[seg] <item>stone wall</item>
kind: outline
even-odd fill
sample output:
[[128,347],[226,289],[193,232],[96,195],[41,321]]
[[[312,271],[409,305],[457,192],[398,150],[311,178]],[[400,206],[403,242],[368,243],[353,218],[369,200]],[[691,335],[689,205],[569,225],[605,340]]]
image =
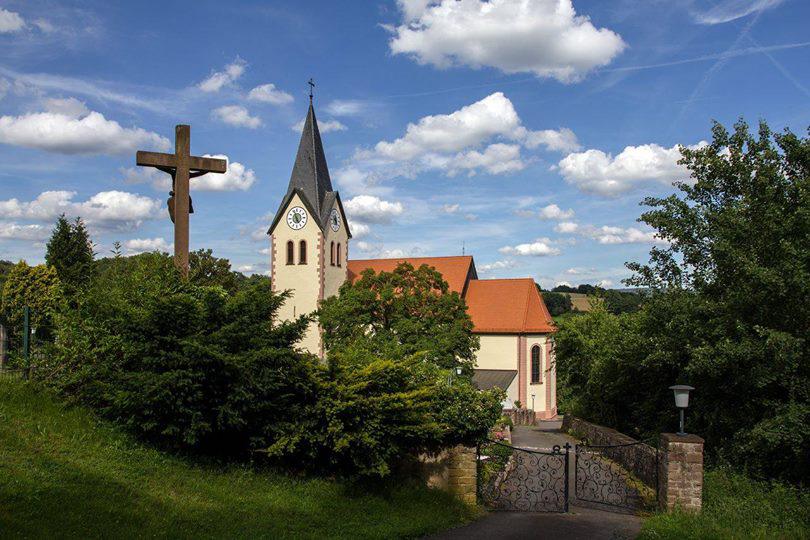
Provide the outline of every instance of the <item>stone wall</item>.
[[656,488],[658,481],[658,461],[659,457],[656,449],[646,444],[636,444],[640,441],[613,429],[588,422],[570,415],[565,415],[561,429],[583,440],[586,444],[594,446],[609,446],[599,450],[604,456],[618,463],[624,468],[632,473],[640,480],[649,487]]
[[510,418],[514,425],[535,425],[536,419],[535,411],[528,409],[503,409],[502,414]]
[[696,435],[680,435],[669,433],[663,433],[660,440],[661,458],[659,466],[659,474],[660,478],[658,496],[659,507],[663,510],[670,511],[677,508],[688,511],[700,511],[702,504],[703,472],[703,454],[704,440]]
[[423,455],[419,457],[418,473],[427,486],[450,492],[466,503],[473,505],[476,504],[477,470],[477,456],[475,447],[457,446],[434,455]]

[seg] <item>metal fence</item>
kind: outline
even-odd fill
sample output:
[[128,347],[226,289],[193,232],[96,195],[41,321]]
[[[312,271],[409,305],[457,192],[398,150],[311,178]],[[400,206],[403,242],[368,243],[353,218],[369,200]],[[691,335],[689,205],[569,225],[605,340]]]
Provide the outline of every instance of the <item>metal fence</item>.
[[29,379],[45,352],[46,345],[53,339],[52,327],[48,324],[33,325],[34,319],[31,308],[25,307],[22,312],[19,324],[13,326],[0,320],[0,377]]

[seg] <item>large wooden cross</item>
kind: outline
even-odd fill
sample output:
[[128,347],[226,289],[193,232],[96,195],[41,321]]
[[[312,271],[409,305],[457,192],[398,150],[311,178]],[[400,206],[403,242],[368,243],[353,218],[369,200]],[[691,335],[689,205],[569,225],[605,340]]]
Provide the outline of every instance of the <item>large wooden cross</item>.
[[190,210],[189,179],[208,173],[226,173],[227,164],[225,160],[212,158],[199,157],[190,155],[190,125],[177,125],[175,137],[175,154],[170,154],[142,151],[138,151],[136,157],[136,165],[154,167],[171,175],[173,184],[168,203],[170,216],[174,224],[174,250],[175,262],[184,275],[188,275],[189,259],[189,216]]

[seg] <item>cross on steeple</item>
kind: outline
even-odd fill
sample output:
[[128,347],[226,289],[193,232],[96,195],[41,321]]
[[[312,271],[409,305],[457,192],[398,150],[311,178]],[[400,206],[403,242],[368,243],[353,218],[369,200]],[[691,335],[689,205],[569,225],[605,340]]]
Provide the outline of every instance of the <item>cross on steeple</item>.
[[313,99],[313,93],[315,85],[314,81],[311,77],[307,83],[310,87],[309,94],[310,103],[312,103]]

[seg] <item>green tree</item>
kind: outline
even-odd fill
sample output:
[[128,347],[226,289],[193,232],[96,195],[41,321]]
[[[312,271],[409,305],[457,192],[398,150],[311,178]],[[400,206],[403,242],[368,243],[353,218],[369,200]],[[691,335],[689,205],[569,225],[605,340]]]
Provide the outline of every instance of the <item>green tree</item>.
[[570,296],[563,293],[544,291],[541,290],[542,297],[551,315],[555,317],[571,311],[572,309],[572,302]]
[[366,351],[376,358],[402,359],[414,354],[422,354],[430,361],[443,368],[462,367],[466,375],[471,375],[479,340],[472,333],[472,322],[467,312],[465,303],[458,293],[451,291],[439,272],[425,264],[417,269],[404,261],[392,272],[381,272],[377,274],[370,270],[365,271],[360,279],[354,283],[348,282],[341,287],[340,294],[323,301],[318,314],[322,328],[326,348],[333,351]]
[[89,234],[81,218],[77,217],[73,222],[69,222],[63,213],[58,219],[47,245],[45,259],[47,265],[55,269],[63,285],[66,295],[73,296],[77,290],[86,287],[92,278],[94,256],[93,247]]
[[62,286],[54,268],[41,265],[31,267],[21,260],[8,274],[3,285],[2,302],[0,306],[0,318],[7,327],[10,343],[13,348],[19,345],[23,329],[24,307],[29,307],[31,311],[31,317],[30,322],[33,327],[38,328],[37,335],[45,340],[52,334],[52,322],[55,316],[62,306],[63,299]]
[[558,372],[571,386],[566,393],[595,392],[596,400],[578,402],[578,412],[624,430],[637,428],[646,435],[675,428],[669,384],[685,382],[696,387],[687,417],[688,429],[706,438],[709,457],[739,464],[755,475],[801,481],[810,476],[810,353],[808,345],[810,282],[810,140],[791,133],[773,134],[763,121],[754,135],[741,120],[732,133],[715,123],[712,143],[699,149],[682,149],[682,162],[691,172],[692,182],[678,184],[679,193],[663,198],[648,198],[643,202],[653,208],[640,218],[670,244],[652,249],[649,264],[628,263],[634,274],[627,284],[651,288],[639,311],[599,324],[607,316],[600,312],[564,323],[556,338],[558,345]]
[[243,275],[237,272],[231,270],[231,265],[229,259],[214,257],[211,249],[200,249],[189,253],[189,278],[193,283],[204,286],[209,286],[214,285],[223,287],[226,290],[231,292],[235,291],[241,281],[245,279]]

